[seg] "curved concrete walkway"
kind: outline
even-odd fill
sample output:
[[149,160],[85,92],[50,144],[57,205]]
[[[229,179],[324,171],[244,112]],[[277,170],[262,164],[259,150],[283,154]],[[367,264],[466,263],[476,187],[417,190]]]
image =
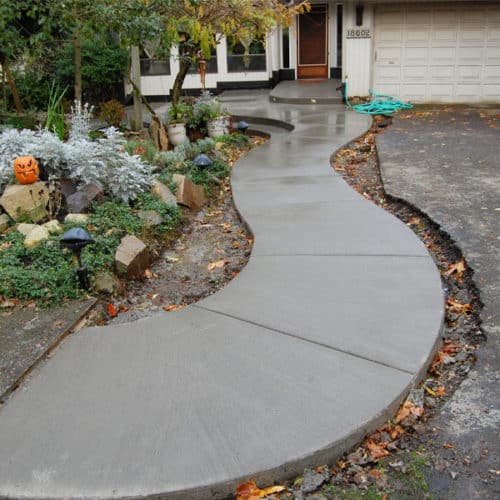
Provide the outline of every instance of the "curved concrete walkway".
[[293,122],[295,131],[274,136],[271,141],[237,163],[233,176],[234,200],[255,234],[254,250],[248,266],[223,290],[179,312],[162,314],[129,324],[87,329],[67,339],[14,395],[0,412],[0,497],[47,498],[106,498],[143,497],[186,499],[223,498],[230,494],[238,483],[250,477],[264,484],[301,472],[305,465],[319,464],[338,456],[392,413],[425,368],[441,329],[443,302],[439,276],[427,250],[406,226],[354,193],[329,167],[329,154],[368,128],[368,119],[337,106],[273,106],[263,100],[227,103],[242,115],[254,113]]

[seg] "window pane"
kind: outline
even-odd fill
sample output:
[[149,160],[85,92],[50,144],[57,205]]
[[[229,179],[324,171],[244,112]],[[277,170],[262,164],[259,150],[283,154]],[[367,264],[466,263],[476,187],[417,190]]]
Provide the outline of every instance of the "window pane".
[[[213,73],[218,73],[217,57],[216,48],[212,48],[211,51],[211,58],[206,60],[206,74]],[[193,62],[188,71],[189,74],[195,74],[199,73],[198,62]]]
[[140,60],[141,74],[142,76],[165,75],[171,75],[170,59],[155,59],[143,58]]
[[227,60],[228,72],[239,72],[266,71],[266,63],[265,42],[262,40],[256,40],[251,43],[249,49],[249,54],[245,56],[245,47],[240,42],[236,42],[234,39],[228,38],[227,41]]

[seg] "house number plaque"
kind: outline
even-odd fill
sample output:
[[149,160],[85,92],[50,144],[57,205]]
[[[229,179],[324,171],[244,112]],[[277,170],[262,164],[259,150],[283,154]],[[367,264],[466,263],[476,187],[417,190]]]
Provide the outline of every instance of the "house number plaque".
[[370,29],[364,28],[349,28],[351,29],[347,29],[347,38],[350,39],[364,39],[371,38],[371,34]]

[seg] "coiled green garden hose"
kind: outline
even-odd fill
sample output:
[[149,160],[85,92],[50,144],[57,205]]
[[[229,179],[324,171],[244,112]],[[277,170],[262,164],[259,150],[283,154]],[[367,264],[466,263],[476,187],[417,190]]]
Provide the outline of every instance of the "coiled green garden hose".
[[348,97],[348,83],[346,78],[345,83],[345,103],[349,109],[353,109],[357,112],[362,114],[379,115],[389,115],[395,113],[401,109],[409,109],[413,108],[413,105],[409,103],[405,103],[393,96],[382,94],[378,94],[372,89],[370,89],[370,95],[372,98],[371,102],[354,105],[350,105]]

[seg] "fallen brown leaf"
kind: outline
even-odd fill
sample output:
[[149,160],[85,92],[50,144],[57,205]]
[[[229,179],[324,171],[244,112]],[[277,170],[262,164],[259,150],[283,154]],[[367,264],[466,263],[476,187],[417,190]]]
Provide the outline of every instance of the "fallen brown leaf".
[[115,307],[112,303],[108,303],[107,306],[107,310],[108,314],[111,318],[115,318],[118,314],[118,312]]
[[226,260],[221,260],[210,263],[207,267],[209,271],[211,271],[218,268],[222,268],[229,262]]
[[461,283],[463,274],[465,272],[466,268],[465,262],[463,259],[453,264],[448,267],[447,271],[444,272],[443,275],[448,276],[455,275],[455,277],[459,283]]
[[254,481],[248,481],[239,485],[238,485],[236,490],[237,500],[257,500],[263,498],[267,496],[275,493],[279,493],[285,490],[285,486],[273,486],[266,488],[262,489],[258,488]]
[[163,306],[163,308],[166,312],[171,312],[179,310],[183,308],[184,306],[185,305],[174,304],[170,304]]
[[454,313],[455,314],[466,314],[470,312],[472,308],[471,304],[469,303],[464,304],[451,298],[447,298],[446,305],[450,312]]
[[388,450],[384,447],[389,443],[385,443],[378,444],[371,440],[368,440],[364,443],[367,448],[368,449],[373,460],[377,460],[384,457],[389,455],[390,454]]

